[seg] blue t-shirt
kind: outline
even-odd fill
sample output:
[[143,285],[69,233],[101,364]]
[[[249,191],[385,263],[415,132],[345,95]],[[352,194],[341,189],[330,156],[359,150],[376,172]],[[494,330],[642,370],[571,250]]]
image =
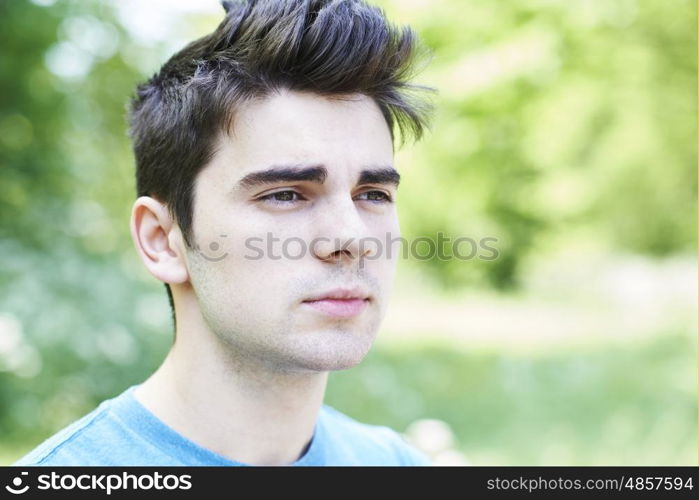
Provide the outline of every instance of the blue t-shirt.
[[[249,464],[234,461],[195,443],[174,430],[153,414],[134,397],[134,391],[138,385],[133,385],[115,397],[104,401],[92,411],[51,436],[12,465],[19,466],[241,466]],[[408,444],[401,435],[388,427],[361,423],[323,403],[316,422],[312,439],[304,454],[290,466],[340,466],[349,465],[396,466],[433,465],[425,454]]]

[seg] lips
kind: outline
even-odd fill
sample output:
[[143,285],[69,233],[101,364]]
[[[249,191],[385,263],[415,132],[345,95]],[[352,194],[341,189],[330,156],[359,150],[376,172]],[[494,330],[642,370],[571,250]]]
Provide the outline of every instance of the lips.
[[306,301],[327,300],[365,299],[369,299],[370,297],[367,291],[360,287],[352,287],[350,288],[336,288],[310,297],[304,300]]
[[303,301],[303,304],[308,306],[316,311],[329,316],[344,318],[352,317],[361,313],[367,306],[370,301],[370,295],[364,290],[355,286],[355,288],[340,288],[331,290],[314,296]]

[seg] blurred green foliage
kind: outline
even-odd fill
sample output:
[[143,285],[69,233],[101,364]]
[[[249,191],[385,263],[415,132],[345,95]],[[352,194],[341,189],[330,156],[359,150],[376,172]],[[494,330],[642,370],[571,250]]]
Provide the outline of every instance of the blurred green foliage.
[[[410,264],[445,290],[488,287],[503,291],[516,290],[530,256],[554,251],[562,244],[593,244],[606,249],[659,257],[693,250],[696,240],[696,2],[676,0],[670,9],[662,0],[428,1],[378,1],[394,22],[411,24],[436,56],[417,80],[440,89],[433,131],[422,142],[398,153],[397,165],[405,170],[399,198],[403,236],[497,237],[500,257],[493,261],[429,260]],[[171,326],[165,291],[137,262],[127,227],[132,201],[135,197],[132,156],[125,132],[125,105],[136,83],[148,76],[182,43],[211,30],[223,15],[187,14],[178,39],[149,43],[134,33],[115,2],[82,1],[30,2],[0,2],[0,177],[0,372],[0,460],[11,461],[66,424],[153,371],[170,346]],[[544,463],[556,459],[573,463],[691,463],[695,458],[689,444],[697,410],[690,390],[675,395],[671,367],[694,360],[679,332],[659,343],[585,354],[593,371],[584,378],[564,375],[579,366],[579,355],[567,352],[551,358],[513,359],[495,354],[452,352],[448,345],[425,346],[414,351],[381,348],[352,372],[333,374],[327,400],[361,420],[389,423],[401,429],[418,417],[440,418],[452,425],[468,456],[478,463]],[[567,448],[559,453],[546,450],[556,442]],[[387,377],[392,386],[373,385]]]
[[[361,365],[351,370],[331,374],[327,402],[351,415],[366,415],[370,422],[404,431],[415,420],[428,417],[450,423],[458,445],[470,463],[478,465],[677,465],[694,463],[696,459],[696,371],[695,346],[686,335],[666,331],[663,337],[627,345],[596,347],[522,356],[490,351],[466,350],[429,342],[372,351]],[[652,377],[638,376],[639,366]]]
[[440,230],[451,235],[497,236],[500,256],[495,262],[475,261],[466,266],[457,260],[443,261],[435,259],[423,264],[449,288],[488,282],[503,289],[516,285],[523,262],[531,252],[545,251],[556,237],[592,239],[609,248],[660,256],[682,249],[692,251],[696,240],[696,4],[687,0],[669,5],[658,0],[562,0],[505,2],[471,1],[414,1],[389,3],[393,17],[415,26],[436,57],[422,79],[440,88],[439,112],[432,136],[403,159],[411,167],[402,196],[411,201],[401,208],[409,236],[432,235]]

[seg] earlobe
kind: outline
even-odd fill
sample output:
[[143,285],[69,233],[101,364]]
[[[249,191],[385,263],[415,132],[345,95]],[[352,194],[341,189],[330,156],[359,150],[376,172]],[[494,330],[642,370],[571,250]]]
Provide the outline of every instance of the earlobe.
[[171,237],[174,233],[179,232],[179,228],[172,219],[165,205],[152,197],[142,196],[137,199],[133,205],[130,222],[131,235],[138,254],[145,266],[152,275],[161,281],[170,284],[179,284],[187,281],[189,277],[185,263],[182,246],[177,244],[181,239]]

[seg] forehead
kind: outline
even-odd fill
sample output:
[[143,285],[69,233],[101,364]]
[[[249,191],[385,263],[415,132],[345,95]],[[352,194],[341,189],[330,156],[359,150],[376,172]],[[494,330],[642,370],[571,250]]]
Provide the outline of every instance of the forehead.
[[392,164],[393,150],[389,128],[377,104],[370,97],[360,94],[345,95],[343,100],[329,98],[310,93],[291,91],[283,91],[270,97],[246,102],[236,112],[231,134],[220,134],[218,152],[236,165],[238,175],[273,164],[294,162],[326,164],[330,170],[335,167],[349,167],[370,164]]

